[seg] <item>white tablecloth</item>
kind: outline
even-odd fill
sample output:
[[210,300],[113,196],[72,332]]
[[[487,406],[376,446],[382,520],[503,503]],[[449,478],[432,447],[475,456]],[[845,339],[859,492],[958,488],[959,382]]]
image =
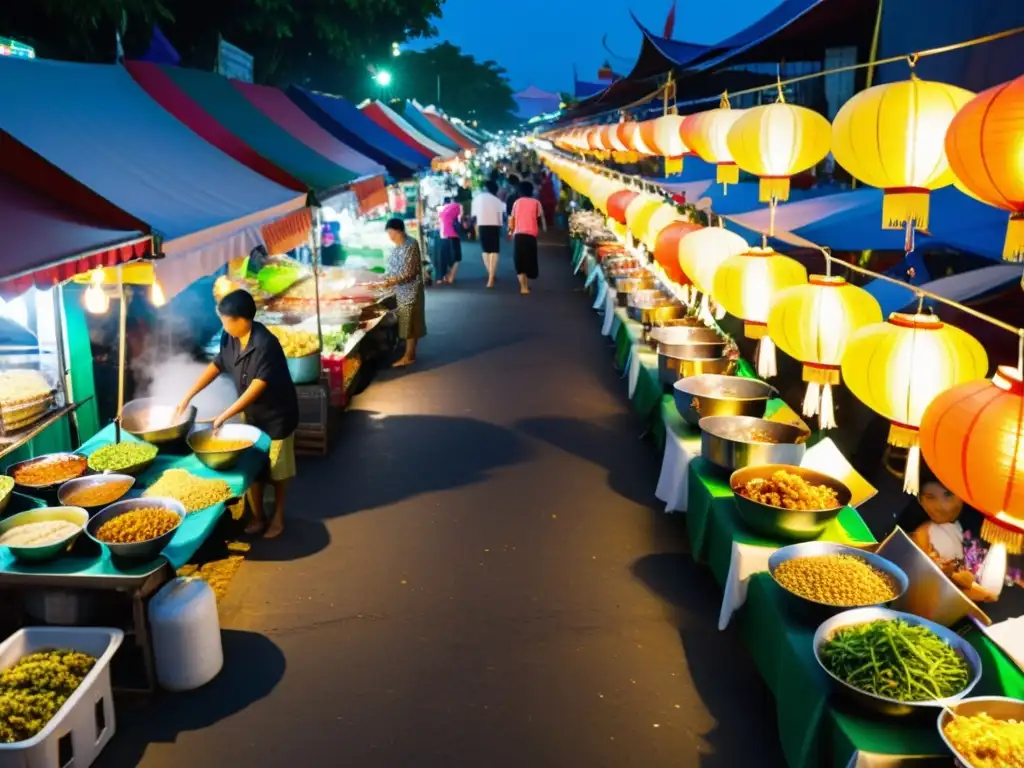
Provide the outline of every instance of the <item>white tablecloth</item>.
[[730,566],[726,581],[718,626],[720,630],[726,629],[733,615],[746,601],[749,577],[757,573],[767,571],[769,558],[778,548],[749,545],[733,541]]
[[596,297],[593,305],[593,309],[601,308],[604,305],[606,296],[608,292],[608,284],[600,275],[598,278],[598,284]]
[[604,312],[604,319],[602,327],[602,335],[607,336],[612,336],[617,331],[617,327],[615,323],[616,317],[617,297],[617,293],[613,288],[609,287],[606,293],[605,307]]
[[665,513],[686,512],[688,507],[688,468],[691,460],[700,455],[701,447],[700,431],[693,427],[689,433],[680,434],[673,430],[666,421],[666,439],[661,470],[655,494],[659,500],[665,502]]

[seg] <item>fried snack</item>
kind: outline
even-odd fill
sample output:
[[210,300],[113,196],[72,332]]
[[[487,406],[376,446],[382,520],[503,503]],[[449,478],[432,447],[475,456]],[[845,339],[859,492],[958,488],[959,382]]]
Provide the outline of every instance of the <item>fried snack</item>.
[[132,481],[119,480],[91,485],[74,490],[66,495],[65,501],[69,506],[88,507],[98,507],[110,504],[119,499],[132,487]]
[[81,526],[64,520],[54,520],[52,521],[42,521],[22,524],[8,530],[0,536],[0,546],[23,548],[39,547],[63,541],[76,534],[81,530]]
[[959,753],[969,761],[970,768],[1024,768],[1024,723],[1013,720],[997,720],[985,713],[972,716],[955,716],[944,727],[944,733]]
[[766,430],[757,428],[755,428],[749,431],[748,441],[767,444],[779,444],[781,441],[775,436]]
[[778,470],[767,478],[755,478],[747,482],[739,491],[742,496],[758,503],[779,508],[802,511],[831,509],[838,505],[838,495],[835,490],[825,485],[811,485],[800,476],[784,470]]
[[85,473],[87,466],[87,461],[85,457],[71,454],[57,454],[46,456],[19,467],[13,474],[15,482],[22,485],[39,487],[53,485],[81,476]]
[[319,340],[316,334],[308,331],[290,329],[282,326],[268,326],[268,330],[276,336],[281,344],[286,356],[290,358],[297,358],[313,354],[319,351],[320,347]]
[[773,573],[775,580],[787,590],[809,600],[830,605],[847,607],[866,606],[888,602],[897,596],[896,587],[889,576],[856,556],[841,554],[792,558],[780,564]]
[[47,396],[54,389],[40,372],[28,369],[13,369],[0,372],[0,408],[12,408],[16,406],[36,401]]
[[29,739],[41,731],[74,692],[95,664],[96,659],[86,654],[71,650],[53,650],[40,652],[23,657],[18,663],[0,673],[0,742],[13,743]]
[[200,442],[196,447],[196,452],[225,452],[243,450],[252,446],[253,442],[246,440],[233,440],[210,437]]
[[89,456],[88,463],[90,469],[97,472],[110,471],[117,472],[143,464],[155,458],[158,452],[158,448],[151,444],[139,442],[124,442],[105,445],[98,449]]
[[177,527],[181,520],[180,516],[174,512],[163,507],[156,506],[135,509],[117,516],[103,523],[97,531],[96,538],[108,544],[128,544],[145,542],[163,535]]
[[143,496],[153,498],[172,498],[181,502],[189,513],[195,512],[229,499],[236,495],[225,481],[217,479],[206,479],[195,476],[185,470],[177,469],[170,469],[163,472],[159,479],[144,492]]

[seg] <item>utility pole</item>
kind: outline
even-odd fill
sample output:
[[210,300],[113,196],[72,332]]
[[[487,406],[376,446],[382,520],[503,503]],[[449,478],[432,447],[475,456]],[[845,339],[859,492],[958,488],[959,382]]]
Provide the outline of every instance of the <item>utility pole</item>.
[[439,73],[437,76],[437,105],[440,109],[441,103],[441,78]]

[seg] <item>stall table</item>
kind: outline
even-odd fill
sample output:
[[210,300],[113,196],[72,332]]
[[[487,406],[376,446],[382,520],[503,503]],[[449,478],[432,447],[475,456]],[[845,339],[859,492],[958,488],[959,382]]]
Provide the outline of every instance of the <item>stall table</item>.
[[[151,562],[122,567],[112,561],[108,549],[81,534],[70,552],[50,562],[37,564],[19,562],[12,557],[8,549],[0,548],[0,588],[23,592],[42,589],[111,591],[127,595],[132,602],[133,626],[145,666],[148,693],[155,689],[155,674],[145,606],[146,599],[173,577],[178,569],[189,561],[207,540],[229,505],[226,501],[188,515],[160,556]],[[152,466],[138,478],[137,484],[126,498],[141,496],[145,488],[153,484],[166,469],[183,469],[198,477],[223,479],[237,496],[241,498],[265,466],[271,442],[267,434],[262,434],[256,444],[244,453],[236,465],[223,472],[214,471],[202,464],[193,454],[183,455],[160,454]],[[80,447],[77,452],[86,455],[115,440],[114,425],[109,425]],[[138,442],[137,438],[123,431],[122,442]]]

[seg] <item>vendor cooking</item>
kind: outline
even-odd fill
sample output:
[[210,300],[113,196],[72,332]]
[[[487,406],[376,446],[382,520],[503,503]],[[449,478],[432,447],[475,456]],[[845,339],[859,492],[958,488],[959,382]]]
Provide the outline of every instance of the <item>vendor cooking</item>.
[[[246,528],[247,533],[255,534],[265,531],[265,537],[274,538],[283,532],[285,494],[288,482],[296,473],[294,434],[299,422],[297,394],[288,369],[286,357],[278,339],[263,325],[255,321],[256,305],[252,296],[244,290],[236,290],[225,296],[218,305],[218,311],[224,330],[219,354],[200,376],[178,408],[181,413],[188,407],[190,401],[224,372],[234,380],[239,398],[213,421],[215,431],[237,414],[243,414],[245,422],[266,432],[271,441],[268,472],[251,485],[249,496],[253,519]],[[275,494],[275,510],[269,524],[265,523],[263,508],[263,489],[267,479],[272,484]]]

